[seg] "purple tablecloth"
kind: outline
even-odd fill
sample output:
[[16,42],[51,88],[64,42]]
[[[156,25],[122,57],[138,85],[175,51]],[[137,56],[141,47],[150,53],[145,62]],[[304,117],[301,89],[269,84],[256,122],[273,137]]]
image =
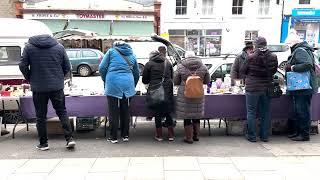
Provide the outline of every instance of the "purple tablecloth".
[[[242,118],[246,118],[245,95],[206,95],[205,100],[205,118],[222,118],[227,117]],[[66,106],[69,117],[70,116],[86,117],[93,116],[106,116],[108,112],[107,111],[107,98],[104,96],[81,96],[77,97],[66,97]],[[284,95],[280,98],[272,99],[271,110],[271,114],[272,118],[283,119],[289,118],[291,114],[292,104],[288,97],[289,96]],[[130,105],[131,116],[148,116],[152,114],[146,106],[145,100],[145,96],[136,96],[132,98]],[[21,108],[23,117],[27,119],[31,119],[36,117],[33,102],[31,97],[21,97],[20,100]],[[320,93],[313,96],[311,108],[311,120],[320,120]],[[56,115],[54,111],[50,102],[49,101],[48,117],[55,117]]]

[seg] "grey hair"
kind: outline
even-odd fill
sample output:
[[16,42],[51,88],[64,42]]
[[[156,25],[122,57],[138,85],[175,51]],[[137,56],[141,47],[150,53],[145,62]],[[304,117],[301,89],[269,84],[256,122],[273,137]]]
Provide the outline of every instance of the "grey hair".
[[124,41],[115,41],[113,44],[113,46],[119,46],[127,43]]
[[185,54],[185,58],[194,57],[195,57],[195,55],[194,51],[186,51]]

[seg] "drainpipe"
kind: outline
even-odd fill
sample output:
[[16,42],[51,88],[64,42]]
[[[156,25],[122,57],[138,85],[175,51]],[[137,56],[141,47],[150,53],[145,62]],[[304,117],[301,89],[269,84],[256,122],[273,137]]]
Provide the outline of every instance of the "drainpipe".
[[160,0],[155,0],[154,3],[154,31],[158,36],[160,33],[160,16],[161,4]]

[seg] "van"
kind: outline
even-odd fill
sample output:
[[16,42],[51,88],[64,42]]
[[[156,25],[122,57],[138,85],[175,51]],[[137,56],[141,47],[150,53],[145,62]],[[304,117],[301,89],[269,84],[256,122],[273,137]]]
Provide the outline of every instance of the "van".
[[0,83],[6,85],[18,85],[23,83],[24,78],[21,72],[20,72],[18,64],[19,64],[22,54],[24,48],[30,37],[43,34],[48,34],[52,35],[52,33],[46,25],[41,22],[32,20],[21,19],[7,18],[0,18],[0,79]]

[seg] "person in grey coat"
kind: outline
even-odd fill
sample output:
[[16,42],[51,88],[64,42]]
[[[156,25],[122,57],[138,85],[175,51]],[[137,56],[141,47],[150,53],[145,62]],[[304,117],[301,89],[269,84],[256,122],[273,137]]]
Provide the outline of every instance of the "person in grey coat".
[[249,54],[250,55],[253,51],[253,43],[251,42],[247,42],[246,41],[245,46],[240,54],[238,54],[232,66],[231,71],[231,85],[234,86],[235,84],[234,80],[239,79],[243,80],[244,82],[245,77],[246,76],[240,73],[240,68],[243,64]]
[[175,85],[178,85],[178,92],[176,102],[176,114],[178,119],[184,119],[185,138],[184,141],[190,144],[194,141],[199,141],[198,137],[200,128],[200,118],[202,118],[204,114],[204,98],[200,98],[194,99],[186,98],[184,94],[185,87],[185,83],[188,77],[194,73],[202,78],[203,84],[207,84],[210,80],[210,76],[208,71],[206,67],[202,62],[200,58],[196,57],[192,51],[186,51],[186,58],[178,65],[177,70],[174,75],[174,79],[173,80]]

